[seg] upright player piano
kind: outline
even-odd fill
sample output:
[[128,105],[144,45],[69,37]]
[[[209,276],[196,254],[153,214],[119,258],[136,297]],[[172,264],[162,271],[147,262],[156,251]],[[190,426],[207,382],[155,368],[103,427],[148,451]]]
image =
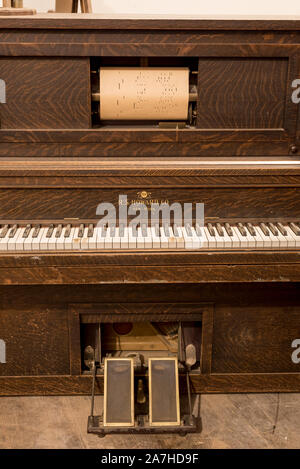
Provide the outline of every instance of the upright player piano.
[[[300,380],[300,18],[265,19],[251,18],[215,19],[111,17],[96,15],[36,15],[0,17],[0,396],[53,395],[105,394],[103,419],[91,414],[88,431],[195,431],[195,424],[190,410],[183,416],[178,402],[184,394],[247,392],[299,392]],[[128,224],[100,225],[99,205],[105,202],[119,210],[132,204],[145,207],[147,215],[153,204],[204,204],[204,223],[198,223],[192,210],[190,223],[159,223],[152,228],[144,218],[135,235]]]

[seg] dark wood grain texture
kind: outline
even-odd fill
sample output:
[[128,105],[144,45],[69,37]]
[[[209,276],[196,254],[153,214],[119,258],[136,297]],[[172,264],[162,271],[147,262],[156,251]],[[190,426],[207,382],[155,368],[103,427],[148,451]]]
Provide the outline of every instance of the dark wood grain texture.
[[0,105],[1,129],[37,129],[88,128],[90,124],[90,98],[89,75],[89,62],[84,59],[69,59],[61,60],[53,58],[48,59],[18,58],[8,59],[0,58],[0,77],[6,82],[6,104]]

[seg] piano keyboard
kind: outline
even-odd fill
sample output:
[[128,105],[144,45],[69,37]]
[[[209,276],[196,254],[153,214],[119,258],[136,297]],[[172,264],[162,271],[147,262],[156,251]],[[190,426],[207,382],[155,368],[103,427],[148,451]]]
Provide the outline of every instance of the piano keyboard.
[[270,223],[242,223],[207,223],[204,227],[187,225],[183,226],[163,226],[149,227],[145,225],[137,229],[136,236],[131,228],[122,226],[104,227],[98,227],[93,223],[76,225],[69,224],[31,225],[0,225],[0,251],[64,251],[97,250],[147,249],[151,250],[168,249],[214,249],[228,250],[233,249],[281,249],[300,248],[300,222],[282,223],[278,222]]

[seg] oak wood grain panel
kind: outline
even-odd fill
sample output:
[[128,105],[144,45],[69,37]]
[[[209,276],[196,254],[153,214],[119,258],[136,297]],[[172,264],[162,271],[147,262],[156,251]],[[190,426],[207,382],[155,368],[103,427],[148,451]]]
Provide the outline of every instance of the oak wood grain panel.
[[132,43],[123,41],[117,44],[110,44],[98,42],[94,43],[75,43],[66,41],[63,46],[59,44],[45,43],[38,44],[13,42],[14,43],[4,43],[0,42],[0,56],[7,56],[38,57],[131,57],[188,57],[192,58],[197,57],[226,57],[230,58],[234,57],[238,58],[243,57],[264,57],[271,58],[275,56],[284,58],[298,52],[298,44],[289,44],[277,45],[262,43],[264,44],[254,44],[250,43],[246,44],[202,44],[185,44],[171,43],[167,44],[161,43]]
[[[277,373],[267,374],[233,374],[199,375],[191,375],[191,390],[195,393],[246,393],[269,392],[299,392],[300,382],[300,372],[281,374]],[[0,377],[0,396],[65,395],[91,395],[92,379],[91,375],[71,376],[64,376],[14,377]],[[98,376],[96,382],[96,394],[103,394],[104,386],[103,377]],[[181,376],[180,384],[180,388],[184,390],[186,378]]]
[[61,375],[69,373],[68,329],[66,313],[51,311],[45,307],[34,314],[30,311],[14,310],[11,308],[13,301],[9,308],[0,311],[0,338],[6,342],[6,364],[1,364],[0,369],[0,375],[12,376],[25,375],[47,375],[54,374]]
[[169,18],[150,18],[146,16],[137,18],[127,18],[118,14],[108,18],[103,18],[103,15],[94,15],[89,18],[74,17],[74,15],[61,15],[53,17],[45,14],[38,14],[33,17],[25,18],[10,18],[0,19],[0,29],[35,29],[82,30],[86,29],[97,30],[157,30],[198,30],[253,31],[298,31],[300,28],[300,21],[298,17],[285,17],[281,19],[256,15],[256,17],[248,18],[235,15],[228,19],[222,18],[208,18],[196,19],[172,18],[171,22]]
[[212,373],[250,373],[295,372],[299,371],[299,365],[293,363],[291,357],[293,350],[291,346],[293,340],[299,338],[300,328],[300,307],[276,306],[270,306],[262,311],[259,307],[235,307],[234,302],[230,308],[215,310],[214,321],[213,352]]
[[12,58],[6,59],[0,58],[0,76],[6,83],[6,104],[1,105],[0,113],[1,123],[1,128],[6,129],[39,129],[90,128],[90,98],[89,63],[88,59],[78,59]]
[[[245,31],[241,32],[233,30],[221,31],[222,30],[205,31],[185,30],[187,29],[175,30],[150,30],[146,31],[142,30],[118,31],[101,29],[99,30],[67,30],[68,42],[85,44],[88,43],[97,43],[118,44],[122,41],[126,43],[138,43],[187,44],[191,43],[194,44],[226,44],[252,43],[259,44],[300,44],[300,32],[296,30],[284,31],[273,30],[263,31]],[[64,44],[66,40],[66,30],[46,30],[42,31],[26,29],[25,28],[12,30],[8,29],[1,29],[1,43],[26,43],[37,44],[39,43]]]
[[0,267],[5,270],[11,268],[23,268],[28,271],[30,271],[35,268],[63,267],[72,268],[74,267],[91,268],[104,266],[109,267],[146,266],[159,267],[159,266],[171,268],[185,266],[192,266],[201,269],[201,266],[210,266],[212,269],[214,265],[223,266],[229,264],[233,266],[244,265],[252,266],[267,265],[271,266],[282,265],[290,265],[294,268],[299,268],[300,260],[300,252],[295,250],[281,251],[272,249],[259,251],[248,249],[239,250],[235,251],[231,250],[226,251],[220,250],[207,250],[203,251],[199,250],[166,250],[146,251],[142,249],[140,250],[124,250],[120,251],[112,250],[70,252],[64,251],[53,253],[49,251],[41,251],[37,253],[24,252],[12,252],[0,255]]
[[[269,187],[247,188],[243,187],[195,188],[176,188],[154,189],[147,186],[142,188],[150,193],[152,199],[183,203],[205,203],[205,217],[232,218],[236,217],[243,218],[298,218],[300,214],[300,190],[296,187],[285,187],[281,189]],[[97,219],[96,212],[98,204],[105,202],[112,202],[117,208],[119,203],[119,195],[127,194],[129,204],[138,199],[139,187],[134,190],[132,188],[112,189],[114,188],[100,189],[65,188],[61,189],[12,189],[0,189],[0,219],[14,219],[18,220],[31,219],[50,220],[68,218]]]
[[[136,304],[147,303],[147,311],[152,312],[153,302],[159,303],[160,311],[168,313],[170,304],[175,304],[176,314],[188,310],[187,306],[192,303],[197,304],[203,303],[216,304],[220,307],[230,309],[233,304],[233,297],[235,307],[242,307],[256,306],[262,312],[272,306],[299,306],[299,283],[286,282],[276,283],[265,283],[237,283],[177,284],[147,284],[133,285],[127,284],[119,285],[80,285],[75,287],[68,285],[5,286],[0,286],[0,291],[2,308],[27,312],[37,316],[40,311],[47,308],[56,313],[62,314],[67,311],[67,304],[81,303],[82,307],[89,302],[95,304],[106,305],[113,301],[117,308],[120,303],[130,303],[132,312],[137,310]],[[154,310],[158,311],[157,305]],[[84,310],[80,310],[84,314]]]
[[270,156],[287,156],[291,153],[288,141],[252,142],[251,140],[242,142],[224,142],[220,139],[218,142],[204,143],[195,142],[191,143],[131,143],[79,143],[59,144],[51,143],[47,144],[27,143],[4,143],[0,144],[0,157],[51,157],[55,156],[68,157],[137,157],[141,158],[146,157],[150,158],[163,157],[179,157],[184,158],[209,156],[214,157],[229,156],[259,156],[263,157]]
[[190,283],[247,282],[300,282],[300,271],[299,264],[275,264],[270,265],[202,265],[200,269],[197,265],[189,266],[181,266],[179,270],[176,266],[134,266],[72,267],[37,267],[29,269],[21,268],[0,268],[0,285],[60,285],[67,284],[71,285],[108,284],[129,284]]
[[243,58],[239,59],[233,58],[229,59],[199,59],[197,128],[225,129],[236,128],[247,129],[284,128],[284,114],[287,80],[287,73],[288,61],[284,59]]

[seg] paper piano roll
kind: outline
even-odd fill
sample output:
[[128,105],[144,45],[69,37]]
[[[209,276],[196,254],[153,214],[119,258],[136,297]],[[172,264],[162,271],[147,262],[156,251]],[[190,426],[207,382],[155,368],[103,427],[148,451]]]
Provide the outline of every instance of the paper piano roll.
[[188,116],[189,92],[189,68],[150,68],[134,67],[130,68],[104,67],[100,69],[100,120],[186,120]]

